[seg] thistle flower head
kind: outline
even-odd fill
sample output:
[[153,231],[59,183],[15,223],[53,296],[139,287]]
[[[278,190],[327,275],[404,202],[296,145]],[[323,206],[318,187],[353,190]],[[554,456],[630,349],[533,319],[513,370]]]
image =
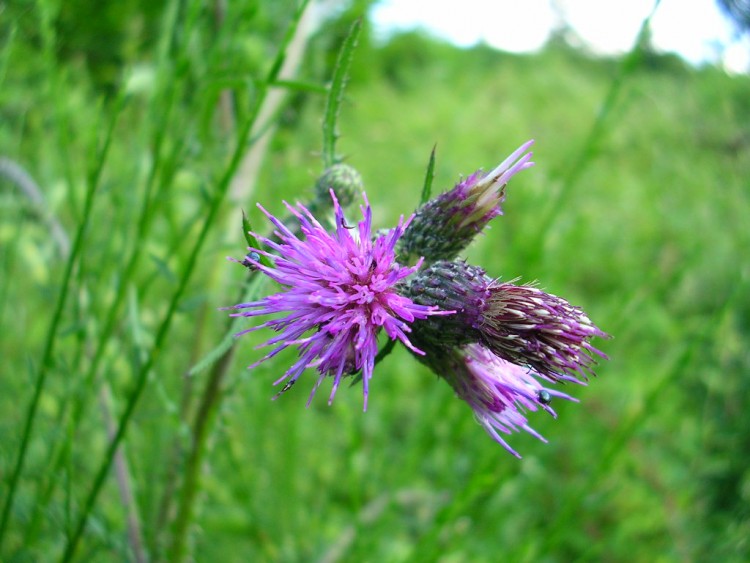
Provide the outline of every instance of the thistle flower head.
[[449,260],[455,258],[494,217],[502,214],[501,204],[505,198],[504,189],[509,180],[517,173],[534,165],[531,161],[532,153],[526,152],[533,143],[533,139],[523,144],[498,166],[487,174],[478,171],[460,182],[452,189],[423,204],[416,212],[415,218],[405,232],[398,246],[399,259],[405,263],[411,263],[418,257],[424,257],[428,263],[439,260]]
[[[286,207],[299,223],[302,238],[278,219],[259,206],[275,228],[272,239],[253,233],[270,251],[252,247],[245,260],[283,287],[282,291],[254,301],[232,307],[243,311],[232,315],[248,317],[272,314],[282,314],[246,332],[268,327],[279,333],[265,344],[274,348],[254,366],[291,346],[296,346],[300,357],[276,383],[286,382],[284,389],[288,389],[308,367],[317,368],[320,376],[310,396],[310,400],[324,378],[330,376],[334,378],[330,404],[342,378],[362,370],[364,405],[366,410],[369,385],[378,348],[376,338],[382,328],[391,339],[400,341],[415,354],[423,354],[409,341],[410,323],[433,314],[443,314],[434,307],[416,304],[396,292],[396,285],[420,266],[402,267],[395,260],[395,245],[409,223],[401,218],[397,227],[375,237],[371,237],[372,213],[365,195],[361,210],[363,218],[355,227],[347,225],[339,202],[331,190],[336,222],[335,232],[329,233],[302,204]],[[275,268],[267,267],[253,257],[253,252],[275,261]]]
[[435,306],[456,311],[449,317],[436,317],[414,323],[413,330],[418,340],[436,346],[480,342],[498,356],[513,363],[528,367],[551,380],[586,380],[596,363],[595,356],[607,357],[589,342],[594,337],[608,337],[605,333],[595,326],[581,309],[554,295],[548,294],[533,286],[499,282],[487,276],[482,269],[459,261],[451,262],[439,261],[421,271],[405,284],[403,293],[416,303],[426,306]]
[[516,457],[521,457],[505,440],[501,435],[523,430],[546,443],[544,438],[529,426],[525,413],[542,409],[557,417],[550,404],[553,397],[576,401],[573,397],[542,385],[538,379],[545,379],[532,370],[503,360],[481,344],[469,344],[461,347],[441,348],[426,347],[427,354],[421,359],[452,386],[458,397],[466,401],[473,410],[476,419],[491,437]]

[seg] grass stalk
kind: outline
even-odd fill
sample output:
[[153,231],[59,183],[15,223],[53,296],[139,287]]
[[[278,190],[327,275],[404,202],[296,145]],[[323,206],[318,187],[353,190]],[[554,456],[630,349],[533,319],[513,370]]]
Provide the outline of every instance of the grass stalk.
[[[192,426],[191,442],[184,470],[183,482],[178,501],[178,506],[173,528],[169,556],[170,561],[181,561],[184,557],[189,524],[192,520],[196,496],[199,489],[199,477],[206,444],[215,416],[216,410],[220,402],[223,384],[234,356],[235,347],[234,342],[212,367],[209,377],[201,397]],[[286,36],[277,56],[277,63],[273,65],[260,96],[260,105],[257,115],[266,114],[268,105],[279,103],[275,101],[264,104],[268,85],[274,82],[283,68],[278,62],[283,59],[288,48],[297,52],[307,39],[307,30],[299,25],[306,12],[307,2],[304,2],[298,10],[288,29]],[[243,161],[243,168],[249,162],[261,163],[267,144],[254,145]],[[260,169],[249,170],[244,168],[245,174],[252,173],[255,177]],[[228,320],[228,328],[232,325]]]
[[28,448],[37,414],[40,399],[44,390],[48,374],[52,366],[52,360],[62,317],[68,297],[75,266],[83,250],[85,237],[91,216],[94,202],[100,184],[101,174],[110,149],[114,128],[124,105],[123,99],[117,105],[106,131],[103,143],[96,155],[87,182],[87,188],[82,219],[78,226],[72,249],[66,263],[61,287],[47,333],[44,349],[36,374],[34,392],[26,415],[20,444],[13,470],[9,479],[8,492],[0,520],[0,552],[4,540],[9,516],[25,461]]
[[[588,165],[596,157],[603,139],[611,127],[610,117],[619,100],[627,78],[633,75],[638,67],[649,36],[651,21],[661,1],[655,0],[652,10],[642,23],[634,45],[620,63],[616,76],[612,81],[582,146],[572,164],[563,176],[559,190],[553,194],[547,204],[546,211],[539,220],[536,239],[530,248],[541,249],[544,241],[549,234],[552,227],[562,212],[568,209],[567,202],[572,196],[575,184]],[[535,252],[534,256],[539,259],[543,256],[543,252]]]

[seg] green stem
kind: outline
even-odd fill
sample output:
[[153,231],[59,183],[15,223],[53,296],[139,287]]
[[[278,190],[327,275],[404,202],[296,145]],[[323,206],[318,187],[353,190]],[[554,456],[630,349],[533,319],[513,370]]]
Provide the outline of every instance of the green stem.
[[[70,432],[74,434],[84,415],[89,402],[87,391],[92,389],[107,347],[118,324],[120,312],[127,288],[137,269],[142,253],[139,241],[146,240],[154,215],[154,203],[160,200],[160,190],[168,182],[162,181],[157,189],[157,178],[165,158],[163,148],[173,113],[176,96],[176,81],[164,79],[165,88],[162,96],[156,96],[152,105],[154,129],[153,146],[152,152],[154,156],[145,185],[145,192],[139,212],[137,226],[132,238],[134,242],[122,272],[119,276],[119,285],[101,328],[97,333],[98,338],[89,364],[79,386],[78,400],[74,403],[70,417]],[[60,480],[51,478],[45,488],[36,494],[35,509],[37,513],[44,510]],[[48,465],[51,475],[56,476],[65,458],[66,450],[64,444],[60,442],[55,444]],[[166,76],[172,59],[170,55],[174,50],[174,44],[165,47],[165,52],[161,57],[161,75]],[[172,17],[167,24],[168,29],[174,27],[176,18]],[[179,152],[180,148],[176,147],[173,154]]]
[[1,551],[11,507],[13,502],[24,463],[40,399],[46,383],[47,374],[51,366],[57,334],[67,299],[75,266],[83,248],[84,239],[92,213],[91,212],[103,169],[110,147],[115,125],[123,107],[125,100],[120,100],[108,127],[103,146],[96,156],[94,166],[89,176],[83,216],[77,230],[72,250],[67,260],[61,288],[46,338],[44,351],[39,365],[34,392],[26,417],[20,446],[12,474],[9,480],[8,493],[0,521],[0,551]]
[[[147,359],[138,372],[133,390],[128,398],[125,409],[120,418],[116,432],[107,449],[75,528],[66,545],[61,561],[71,561],[89,518],[89,516],[105,481],[118,447],[124,436],[136,406],[145,388],[149,374],[162,350],[176,310],[193,272],[199,256],[226,193],[229,182],[238,163],[241,151],[238,147],[212,201],[197,240],[192,250],[180,279],[178,286],[171,299],[165,316],[158,330],[153,346]],[[241,139],[245,140],[250,128],[246,125]],[[254,115],[248,122],[252,122]]]
[[[167,312],[157,332],[150,354],[136,375],[136,381],[120,419],[117,430],[106,451],[93,485],[86,499],[81,514],[72,534],[68,540],[61,561],[70,561],[73,556],[113,461],[115,453],[124,436],[136,406],[145,388],[149,374],[159,356],[168,333],[177,307],[191,277],[201,251],[227,192],[232,179],[235,175],[247,146],[251,130],[255,122],[267,91],[267,85],[275,79],[283,60],[284,44],[274,64],[267,80],[260,88],[254,108],[241,130],[234,152],[214,195],[197,239],[179,281],[179,284],[169,304]],[[174,545],[172,560],[180,560],[185,542],[177,540]],[[308,2],[304,2],[298,11],[296,20],[297,22]]]
[[[222,394],[222,387],[232,361],[236,347],[232,344],[213,366],[193,422],[191,447],[186,461],[184,481],[181,491],[177,513],[175,520],[169,554],[169,560],[175,562],[183,561],[188,529],[192,519],[196,495],[200,488],[200,471],[207,441]],[[269,85],[274,82],[280,70],[286,48],[295,40],[298,26],[308,4],[307,0],[301,4],[289,26],[284,42],[281,46],[276,60],[259,94],[256,115],[260,113]]]
[[[626,78],[637,68],[643,49],[648,38],[648,33],[651,20],[661,1],[655,0],[651,13],[643,21],[636,41],[629,53],[623,58],[616,76],[613,80],[605,97],[583,145],[573,163],[563,178],[561,187],[550,199],[547,204],[547,212],[543,214],[538,223],[536,240],[531,244],[530,248],[539,249],[552,226],[565,208],[565,200],[571,196],[574,185],[587,166],[595,157],[605,133],[610,129],[607,121],[619,98]],[[541,257],[543,253],[537,252],[535,257]]]
[[[98,338],[89,364],[79,386],[82,392],[77,394],[80,398],[74,403],[70,417],[71,432],[75,433],[86,411],[88,404],[86,390],[92,389],[107,347],[118,324],[121,309],[129,282],[136,272],[142,253],[137,243],[134,244],[120,278],[120,282],[101,329],[97,333]],[[139,220],[133,240],[138,241],[145,239],[150,229],[151,219],[154,215],[151,203],[158,200],[159,192],[153,194],[157,174],[162,162],[162,144],[172,106],[173,95],[169,100],[166,111],[162,114],[163,120],[157,128],[154,146],[154,161],[147,181],[145,194],[139,216]],[[49,466],[51,475],[56,475],[65,459],[65,445],[60,441],[50,456]],[[35,505],[42,509],[48,504],[56,486],[60,484],[59,480],[51,479],[45,490],[39,493]]]

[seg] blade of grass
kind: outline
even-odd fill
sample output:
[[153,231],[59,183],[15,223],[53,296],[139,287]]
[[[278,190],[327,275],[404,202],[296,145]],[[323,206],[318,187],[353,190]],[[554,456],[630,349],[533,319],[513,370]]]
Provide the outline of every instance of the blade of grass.
[[0,85],[4,84],[7,71],[17,32],[17,27],[14,23],[10,28],[7,39],[1,50],[0,48],[0,53],[2,53],[2,58],[0,58]]
[[[183,485],[180,491],[177,513],[174,522],[169,557],[170,561],[181,561],[184,556],[188,528],[193,516],[195,500],[200,484],[200,472],[206,441],[212,427],[217,407],[221,400],[223,383],[234,356],[235,346],[231,345],[222,353],[214,365],[202,395],[192,426],[192,441],[185,468]],[[307,0],[300,5],[289,25],[284,42],[280,47],[276,61],[283,61],[285,50],[296,43],[304,41],[304,30],[299,29],[308,5]],[[252,228],[243,212],[243,229],[248,245],[257,247],[258,242],[249,232]],[[251,296],[261,285],[262,277],[253,274],[248,281],[248,291]],[[280,63],[273,66],[265,84],[271,84],[276,80],[281,68]],[[236,318],[229,324],[230,332],[234,332]],[[258,114],[263,111],[260,107]],[[266,259],[265,264],[271,262]]]
[[[255,232],[248,218],[243,209],[242,216],[242,228],[244,237],[249,247],[257,249],[262,249],[260,243],[252,233]],[[274,266],[266,256],[260,255],[258,261],[263,265],[270,268]]]
[[293,17],[293,22],[287,29],[273,63],[264,81],[255,87],[267,89],[260,112],[256,119],[250,138],[254,150],[248,150],[239,168],[230,190],[230,197],[233,202],[242,205],[254,191],[258,170],[261,164],[261,157],[266,154],[271,135],[287,93],[287,88],[271,88],[275,83],[293,77],[302,61],[304,50],[312,30],[312,11],[306,10],[309,0],[304,0],[299,5]]
[[[592,471],[592,479],[598,481],[604,479],[617,457],[625,452],[624,446],[649,419],[648,414],[656,411],[659,407],[659,401],[668,387],[675,384],[683,374],[688,373],[697,351],[704,349],[706,344],[715,336],[715,327],[722,325],[729,314],[736,310],[742,298],[747,295],[748,279],[738,268],[737,281],[733,291],[724,302],[703,325],[703,329],[695,334],[684,344],[682,349],[667,371],[649,391],[642,402],[641,408],[620,426]],[[568,502],[561,513],[560,522],[567,522],[566,518],[572,515],[578,507],[577,503]],[[583,559],[596,559],[603,546],[592,544],[587,552],[583,555]],[[585,491],[581,491],[580,496],[568,496],[569,500],[575,498],[584,498]],[[558,529],[566,525],[562,524]]]
[[[90,396],[87,392],[93,389],[94,383],[105,355],[105,351],[120,321],[120,312],[127,293],[127,288],[137,269],[143,254],[139,245],[135,242],[125,262],[125,266],[119,278],[120,283],[100,329],[94,350],[79,386],[80,392],[76,393],[77,400],[71,408],[70,421],[71,431],[74,435],[84,416],[90,401]],[[159,201],[161,192],[168,182],[161,182],[157,188],[157,179],[165,157],[162,149],[165,140],[174,100],[174,95],[169,95],[158,123],[163,126],[156,127],[153,148],[154,159],[146,183],[146,189],[139,215],[139,219],[133,241],[146,240],[155,214],[154,203]],[[51,453],[49,465],[52,473],[56,473],[64,460],[63,443],[56,443],[56,449]],[[49,488],[43,492],[38,492],[36,504],[37,510],[44,509],[59,483],[55,480],[51,480]],[[180,147],[174,147],[174,152],[180,151]]]
[[[127,534],[133,558],[138,563],[145,563],[148,559],[144,549],[143,536],[141,530],[141,520],[133,490],[131,472],[124,448],[120,448],[116,453],[115,460],[115,475],[122,504],[125,510]],[[107,433],[110,439],[115,432],[111,391],[109,385],[102,385],[100,389],[99,402]]]
[[[74,529],[66,544],[62,557],[62,561],[70,561],[74,555],[99,494],[108,474],[118,447],[124,436],[130,421],[148,380],[148,375],[159,357],[179,303],[197,263],[200,253],[217,216],[232,181],[238,169],[247,146],[249,137],[269,89],[264,85],[259,91],[253,108],[241,129],[231,158],[212,198],[203,224],[180,277],[178,286],[173,294],[164,317],[157,331],[154,342],[147,359],[137,373],[133,389],[129,395],[115,434],[108,446]],[[283,61],[283,52],[286,45],[282,45],[280,52],[265,84],[273,82],[281,66],[279,61]],[[178,548],[172,550],[170,560],[177,561],[181,559],[184,548],[184,541],[174,544]],[[305,1],[296,16],[294,22],[298,22],[307,4]]]
[[[150,110],[152,114],[153,136],[151,143],[153,157],[145,185],[145,192],[139,212],[137,225],[132,237],[133,245],[126,260],[113,301],[106,312],[91,359],[82,378],[70,416],[70,431],[74,436],[92,398],[92,390],[107,347],[120,320],[120,312],[130,282],[138,268],[142,254],[140,241],[147,239],[155,212],[155,204],[163,200],[161,196],[162,190],[169,185],[169,173],[164,173],[164,169],[175,163],[182,149],[182,145],[178,143],[172,147],[168,157],[164,152],[177,98],[177,81],[171,71],[177,46],[173,29],[177,24],[179,11],[174,1],[167,10],[162,37],[166,38],[159,49],[159,69],[158,76],[162,77],[161,86],[152,100]],[[38,491],[34,505],[36,511],[45,510],[58,484],[58,480],[52,479],[47,487]],[[61,442],[56,442],[50,456],[50,472],[56,475],[64,460],[65,450]]]
[[118,447],[124,436],[136,406],[145,388],[149,374],[161,352],[179,303],[195,267],[204,244],[226,194],[228,187],[243,154],[249,134],[263,96],[260,95],[255,109],[246,121],[241,131],[239,142],[213,197],[198,236],[180,276],[178,286],[173,294],[158,330],[148,358],[136,375],[134,387],[127,399],[125,408],[119,420],[117,431],[108,446],[73,532],[68,540],[62,557],[62,561],[70,561],[75,553],[91,512],[106,478]]
[[13,471],[9,480],[8,492],[0,521],[0,551],[5,535],[8,519],[24,464],[27,450],[31,436],[41,396],[45,386],[47,375],[51,366],[57,335],[70,288],[74,267],[80,256],[84,246],[84,239],[91,216],[91,211],[100,184],[101,174],[109,152],[115,126],[126,101],[122,97],[118,102],[105,134],[103,144],[95,156],[93,165],[88,177],[86,194],[82,219],[78,226],[71,253],[68,258],[62,278],[62,284],[47,333],[44,350],[38,368],[33,396],[26,415],[21,441]]
[[432,187],[434,176],[434,172],[436,152],[436,145],[434,145],[431,151],[425,175],[425,178],[420,199],[420,205],[425,204],[431,198]]
[[338,162],[335,150],[336,142],[339,136],[337,129],[337,121],[348,77],[353,55],[361,27],[361,20],[356,20],[353,24],[339,51],[335,66],[324,113],[323,126],[323,146],[322,150],[323,168],[327,169]]
[[[559,216],[566,210],[565,201],[571,197],[575,183],[589,164],[596,157],[605,134],[609,131],[610,125],[609,118],[619,100],[626,79],[633,74],[641,61],[642,55],[650,36],[650,23],[661,1],[655,0],[653,8],[649,14],[643,21],[636,40],[632,48],[623,59],[605,97],[580,151],[563,178],[560,188],[549,200],[547,206],[547,212],[543,214],[539,221],[536,239],[529,248],[540,249],[551,228]],[[529,258],[541,259],[543,252],[536,252]]]
[[[233,318],[229,330],[224,340],[229,340],[229,347],[218,357],[206,384],[192,426],[192,441],[185,467],[183,485],[180,491],[178,508],[174,524],[169,556],[169,561],[179,561],[183,559],[188,527],[192,519],[195,498],[199,488],[199,477],[207,438],[213,425],[218,406],[221,400],[223,383],[234,356],[234,334],[240,321],[240,318]],[[249,300],[256,299],[259,295],[265,278],[260,276],[252,276],[245,296]]]
[[[598,482],[605,478],[618,456],[628,452],[623,447],[649,419],[648,413],[657,412],[659,401],[668,387],[675,384],[681,375],[686,373],[697,351],[703,349],[702,345],[713,337],[715,328],[722,323],[722,319],[737,307],[740,299],[746,295],[748,282],[742,271],[738,271],[738,281],[732,293],[725,301],[702,326],[702,330],[693,334],[683,345],[675,358],[645,395],[639,407],[628,419],[620,424],[617,431],[611,437],[597,462],[592,468],[589,478],[577,493],[569,493],[557,516],[548,529],[548,535],[545,542],[546,548],[554,552],[567,532],[569,522],[575,518],[575,513],[580,507],[581,499],[585,498],[593,483]],[[602,547],[592,545],[590,552],[594,552]],[[587,559],[597,557],[583,557]]]

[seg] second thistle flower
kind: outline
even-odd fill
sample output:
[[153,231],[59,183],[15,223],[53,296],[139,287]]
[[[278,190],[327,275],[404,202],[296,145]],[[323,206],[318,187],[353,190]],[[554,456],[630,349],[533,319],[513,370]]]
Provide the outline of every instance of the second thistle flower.
[[528,366],[536,372],[553,380],[586,379],[593,371],[596,356],[607,358],[589,342],[594,337],[607,337],[605,333],[595,326],[584,312],[563,299],[532,286],[500,282],[486,275],[482,269],[460,261],[439,261],[418,273],[404,285],[404,294],[421,305],[452,309],[457,312],[449,317],[427,319],[414,325],[414,337],[430,349],[479,341],[501,359],[523,366]]

